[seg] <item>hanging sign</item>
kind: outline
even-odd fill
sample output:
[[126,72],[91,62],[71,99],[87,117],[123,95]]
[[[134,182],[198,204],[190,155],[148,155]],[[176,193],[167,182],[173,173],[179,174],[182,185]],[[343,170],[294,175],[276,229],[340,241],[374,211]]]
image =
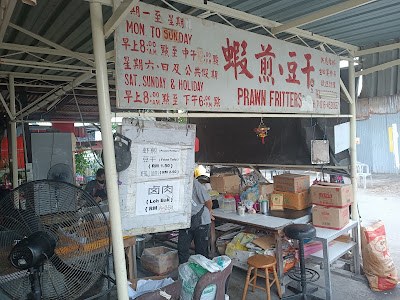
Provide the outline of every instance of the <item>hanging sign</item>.
[[117,29],[115,37],[116,51],[117,107],[125,109],[145,109],[205,111],[248,112],[307,113],[340,114],[340,86],[339,57],[328,53],[220,24],[139,2]]
[[134,235],[147,233],[162,232],[190,227],[192,190],[194,169],[195,126],[190,124],[181,124],[170,122],[142,121],[123,119],[122,134],[132,140],[131,147],[132,161],[127,169],[119,172],[119,179],[121,183],[119,189],[122,227],[124,235]]

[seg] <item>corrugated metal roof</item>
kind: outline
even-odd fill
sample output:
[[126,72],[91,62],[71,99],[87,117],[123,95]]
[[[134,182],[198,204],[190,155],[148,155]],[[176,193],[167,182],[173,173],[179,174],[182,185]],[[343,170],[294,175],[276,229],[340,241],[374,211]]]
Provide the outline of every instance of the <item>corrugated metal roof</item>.
[[[38,5],[33,7],[18,1],[11,18],[12,23],[75,52],[80,52],[87,56],[93,53],[91,34],[90,14],[88,1],[78,0],[38,0]],[[380,41],[398,38],[400,37],[400,0],[378,0],[367,4],[299,27],[303,29],[324,36],[361,47]],[[317,0],[263,0],[215,0],[211,2],[281,23],[286,23],[321,10],[348,1],[344,0],[321,1]],[[15,66],[1,64],[0,71],[40,74],[55,76],[80,76],[82,72],[32,68],[25,66]],[[48,48],[49,46],[9,26],[2,42],[31,46],[43,47]],[[62,59],[62,56],[43,54],[33,54],[23,53],[12,56],[7,56],[15,51],[0,48],[0,54],[3,60],[9,59],[39,61],[38,57],[53,62]],[[190,6],[172,1],[168,2],[183,13],[191,13],[196,17],[206,11],[202,9],[192,10]],[[254,27],[252,23],[227,17],[226,19],[238,28],[243,29]],[[302,44],[301,40],[287,33],[278,33],[277,38],[288,39],[292,42]],[[103,15],[105,23],[112,14],[112,7],[103,6]],[[62,64],[80,66],[87,66],[82,62],[76,59],[68,59]],[[145,0],[144,2],[162,7],[169,8],[165,3],[159,0]],[[227,24],[224,20],[218,15],[212,15],[206,20]],[[114,50],[113,37],[106,39],[106,51]],[[304,42],[315,48],[320,43],[303,37]],[[26,87],[28,103],[35,95],[30,88]],[[269,35],[264,29],[260,28],[251,31],[265,35]],[[332,46],[333,51],[344,52],[341,48]],[[0,91],[6,89],[5,85],[0,85]],[[7,81],[3,78],[3,83]]]

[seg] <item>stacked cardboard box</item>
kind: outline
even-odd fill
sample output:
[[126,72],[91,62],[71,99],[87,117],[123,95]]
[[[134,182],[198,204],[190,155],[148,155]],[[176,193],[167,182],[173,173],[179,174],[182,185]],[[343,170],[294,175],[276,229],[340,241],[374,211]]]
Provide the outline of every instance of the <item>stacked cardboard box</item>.
[[313,226],[334,229],[341,229],[347,225],[349,221],[349,207],[353,202],[353,193],[351,184],[321,183],[310,186],[310,193],[312,204],[316,204],[313,208]]
[[[275,207],[279,209],[282,207],[286,209],[302,210],[306,208],[311,206],[311,202],[309,196],[310,178],[308,175],[290,174],[281,174],[283,175],[274,176],[274,194],[280,197],[274,197],[275,200],[281,199],[282,203],[280,206],[279,203],[274,203]],[[270,209],[274,209],[272,205]]]
[[230,175],[226,175],[214,176],[214,175],[210,177],[210,183],[213,189],[219,192],[220,193],[228,193],[235,194],[239,193],[239,186],[240,182],[239,177],[238,175],[232,175],[234,174]]

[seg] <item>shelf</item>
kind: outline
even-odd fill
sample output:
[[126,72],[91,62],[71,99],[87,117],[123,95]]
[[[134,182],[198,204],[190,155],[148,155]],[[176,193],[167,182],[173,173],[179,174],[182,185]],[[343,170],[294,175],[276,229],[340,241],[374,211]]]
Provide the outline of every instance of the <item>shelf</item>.
[[339,230],[316,227],[316,238],[313,239],[316,240],[321,241],[326,240],[329,242],[352,229],[356,226],[358,226],[357,222],[353,220],[350,220],[348,224],[343,228]]
[[[340,242],[337,241],[332,245],[328,247],[329,258],[329,262],[330,264],[335,261],[356,245],[356,243],[352,241],[348,243]],[[324,261],[323,254],[323,249],[321,249],[321,250],[315,253],[308,256],[308,258],[315,260],[322,261]]]

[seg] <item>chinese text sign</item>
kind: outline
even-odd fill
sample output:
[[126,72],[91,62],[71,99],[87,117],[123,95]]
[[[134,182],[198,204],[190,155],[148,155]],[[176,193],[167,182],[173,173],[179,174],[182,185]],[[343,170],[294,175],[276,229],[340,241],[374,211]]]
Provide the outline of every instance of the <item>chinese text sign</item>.
[[331,54],[215,23],[139,2],[116,30],[116,70],[118,107],[125,109],[158,109],[165,110],[174,109],[210,111],[270,112],[283,113],[309,113],[340,114],[340,86],[339,57]]

